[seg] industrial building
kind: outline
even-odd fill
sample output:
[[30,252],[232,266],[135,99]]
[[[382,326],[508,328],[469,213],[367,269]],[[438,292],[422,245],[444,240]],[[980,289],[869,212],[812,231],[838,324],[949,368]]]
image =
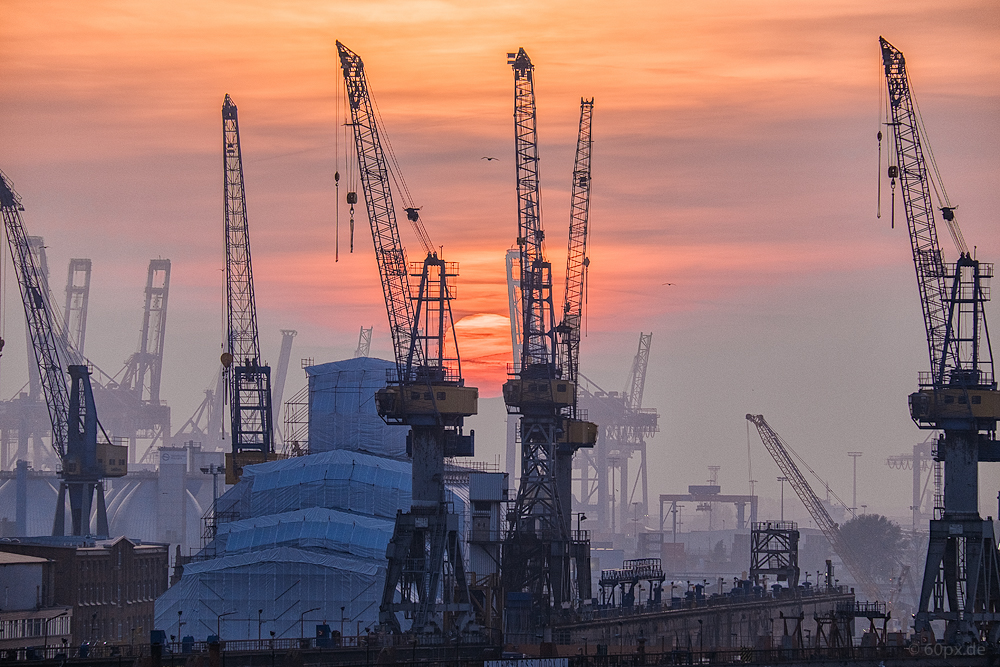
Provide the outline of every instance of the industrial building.
[[[77,647],[84,643],[117,642],[133,643],[145,641],[149,630],[153,628],[154,601],[167,589],[169,556],[167,545],[142,543],[124,538],[102,540],[74,537],[0,539],[0,553],[4,559],[14,556],[33,557],[42,569],[33,576],[42,582],[38,610],[47,609],[48,617],[54,618],[57,613],[47,607],[62,607],[71,621],[65,626],[70,646]],[[53,623],[51,630],[65,627]],[[33,602],[22,597],[21,602]]]

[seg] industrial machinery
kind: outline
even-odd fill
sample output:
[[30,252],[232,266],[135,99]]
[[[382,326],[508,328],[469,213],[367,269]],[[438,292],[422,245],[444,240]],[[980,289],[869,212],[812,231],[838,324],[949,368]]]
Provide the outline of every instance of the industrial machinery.
[[66,291],[66,300],[64,313],[65,331],[69,345],[73,347],[83,355],[85,340],[92,266],[92,260],[84,258],[72,258],[69,263]]
[[272,395],[273,399],[273,405],[277,405],[279,410],[282,403],[285,382],[287,377],[287,373],[291,355],[291,351],[294,339],[298,335],[296,330],[285,329],[281,330],[282,338],[279,354],[278,363],[274,379]]
[[[477,413],[478,389],[464,386],[451,309],[457,265],[439,258],[412,202],[404,201],[405,211],[427,254],[422,263],[408,264],[400,238],[390,184],[390,167],[382,144],[384,132],[372,104],[362,58],[337,41],[347,93],[363,190],[383,289],[396,362],[385,387],[376,392],[376,409],[386,422],[411,426],[407,442],[412,461],[412,504],[409,512],[398,512],[394,532],[387,549],[388,566],[379,616],[380,624],[392,634],[402,633],[399,614],[411,620],[409,634],[425,638],[455,637],[474,638],[477,634],[458,530],[458,516],[449,506],[445,491],[445,457],[473,455],[473,434],[462,435],[463,419]],[[392,176],[402,184],[397,166]],[[420,279],[415,290],[410,278]],[[404,185],[399,186],[404,197],[408,196]]]
[[864,593],[873,601],[883,598],[879,586],[869,574],[860,565],[860,561],[850,544],[842,538],[838,527],[793,460],[787,446],[777,433],[769,426],[762,415],[747,414],[746,419],[756,427],[765,446],[813,519]]
[[371,342],[373,327],[366,328],[362,326],[360,328],[358,344],[354,353],[354,357],[357,358],[368,357],[370,353]]
[[221,360],[224,370],[231,413],[232,454],[227,454],[227,484],[236,484],[244,466],[274,459],[270,368],[261,361],[252,273],[250,245],[237,107],[227,93],[222,110],[223,128],[227,314],[227,341]]
[[[623,534],[638,502],[638,511],[644,518],[649,512],[647,457],[647,439],[659,431],[657,409],[642,407],[652,334],[640,333],[637,350],[623,392],[606,391],[581,373],[580,394],[580,405],[587,410],[588,416],[600,425],[600,434],[595,448],[581,452],[574,462],[580,477],[580,497],[582,508],[591,513],[605,532]],[[639,457],[634,469],[631,464],[633,457]]]
[[[130,463],[139,458],[141,463],[153,455],[158,446],[169,446],[171,437],[170,408],[160,398],[160,394],[170,277],[170,259],[151,259],[148,266],[142,326],[138,348],[125,362],[119,383],[110,382],[95,389],[110,430],[129,441]],[[145,450],[141,458],[137,456],[138,443],[140,439],[146,442]]]
[[0,204],[9,247],[16,271],[30,337],[52,428],[52,445],[62,465],[60,487],[53,529],[53,535],[63,535],[65,531],[65,504],[67,492],[69,496],[73,535],[89,534],[91,511],[96,494],[97,535],[108,536],[108,527],[103,478],[124,476],[127,472],[127,448],[112,444],[105,433],[103,442],[98,442],[98,431],[103,431],[99,424],[90,381],[90,371],[86,365],[72,364],[66,368],[70,375],[70,387],[66,382],[63,360],[70,356],[57,326],[49,292],[28,242],[28,238],[21,216],[24,207],[4,175],[0,172]]
[[[514,109],[519,231],[520,313],[522,340],[519,363],[514,366],[502,390],[508,413],[520,415],[521,469],[517,497],[509,515],[509,527],[503,550],[502,584],[509,605],[524,595],[530,596],[530,613],[516,622],[519,627],[549,627],[551,610],[580,599],[591,598],[589,543],[584,534],[573,534],[571,519],[572,455],[579,447],[592,447],[596,439],[596,425],[576,418],[577,386],[570,374],[576,366],[562,368],[558,362],[560,334],[572,343],[572,332],[556,325],[553,306],[551,264],[545,260],[540,202],[533,64],[523,48],[517,54],[508,54],[508,62],[513,68],[515,87]],[[584,154],[578,157],[574,181],[574,201],[580,200],[579,210],[574,206],[573,217],[578,224],[577,255],[569,260],[583,271],[589,179],[589,129],[583,137]],[[567,309],[571,318],[579,314],[572,302]],[[573,592],[574,573],[577,586]]]
[[[970,254],[959,228],[955,209],[943,188],[911,91],[902,52],[880,37],[886,81],[889,136],[892,144],[888,174],[893,186],[899,180],[926,331],[931,370],[919,374],[919,390],[909,396],[910,415],[920,428],[944,431],[937,443],[935,459],[944,463],[944,498],[942,515],[930,521],[929,544],[914,630],[929,639],[933,636],[931,621],[945,621],[944,641],[954,644],[1000,641],[1000,564],[993,524],[979,515],[978,462],[1000,461],[1000,445],[995,438],[1000,405],[984,308],[993,267]],[[939,209],[960,255],[956,263],[946,263],[939,245],[931,196],[932,187],[937,194]]]

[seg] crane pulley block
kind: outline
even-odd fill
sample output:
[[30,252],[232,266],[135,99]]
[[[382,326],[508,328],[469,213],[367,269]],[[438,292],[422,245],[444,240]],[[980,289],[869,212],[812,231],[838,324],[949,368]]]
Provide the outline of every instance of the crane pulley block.
[[911,417],[921,429],[939,429],[946,422],[958,423],[963,422],[978,430],[994,430],[1000,417],[1000,392],[987,388],[946,387],[937,389],[923,389],[910,395],[908,400]]
[[545,409],[559,409],[573,405],[576,398],[576,384],[563,379],[546,379],[542,378],[532,379],[518,377],[508,380],[503,386],[503,396],[508,409],[532,410]]
[[378,414],[388,422],[403,423],[410,423],[423,417],[440,417],[444,424],[452,421],[477,414],[478,410],[478,388],[453,385],[429,384],[427,385],[392,385],[384,387],[376,392],[376,405]]

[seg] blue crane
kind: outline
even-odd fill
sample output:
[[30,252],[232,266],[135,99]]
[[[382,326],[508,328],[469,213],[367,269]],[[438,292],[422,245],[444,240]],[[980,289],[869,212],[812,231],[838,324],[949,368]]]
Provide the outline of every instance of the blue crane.
[[[46,284],[31,248],[21,213],[25,209],[4,173],[0,172],[0,206],[9,247],[15,267],[30,338],[51,423],[52,446],[61,464],[59,492],[52,535],[65,535],[65,507],[67,494],[69,498],[73,536],[91,534],[90,516],[96,497],[96,526],[93,533],[105,537],[109,534],[103,483],[104,478],[124,476],[127,472],[127,447],[113,444],[100,426],[93,397],[89,367],[82,364],[63,365],[63,360],[74,357],[56,325],[55,313]],[[104,435],[103,441],[98,440],[98,431]],[[65,375],[68,371],[70,378],[69,387]]]

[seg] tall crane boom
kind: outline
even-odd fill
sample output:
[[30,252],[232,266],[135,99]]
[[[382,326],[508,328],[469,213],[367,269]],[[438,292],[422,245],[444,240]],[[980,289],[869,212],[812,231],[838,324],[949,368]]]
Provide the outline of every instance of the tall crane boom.
[[838,525],[833,521],[826,509],[792,459],[785,444],[778,434],[769,426],[762,415],[747,414],[746,419],[755,425],[766,448],[785,476],[815,522],[864,592],[873,600],[881,599],[882,595],[878,585],[874,580],[859,564],[859,560],[853,549],[841,536]]
[[[227,93],[222,109],[223,131],[225,236],[226,248],[227,332],[226,351],[223,355],[223,364],[227,371],[232,425],[232,448],[234,456],[247,451],[261,453],[253,462],[261,462],[274,452],[270,376],[270,368],[261,363],[251,259],[250,244],[237,107]],[[233,478],[239,475],[240,463],[234,458],[231,470]]]
[[508,56],[514,72],[515,90],[514,109],[518,212],[521,283],[523,319],[521,365],[525,368],[534,367],[536,372],[550,378],[555,378],[555,347],[551,267],[544,257],[544,231],[542,226],[538,166],[538,151],[533,64],[523,48]]
[[[363,63],[361,58],[338,42],[338,48],[352,114],[352,120],[362,182],[380,275],[385,293],[389,326],[396,355],[397,371],[401,377],[405,370],[406,358],[412,346],[411,331],[414,320],[414,309],[408,274],[408,266],[404,248],[401,242],[390,187],[390,172],[381,141],[376,117],[369,93]],[[416,366],[423,362],[417,349]]]
[[65,379],[58,341],[59,335],[54,323],[47,285],[43,280],[41,270],[36,264],[21,216],[23,209],[20,199],[11,187],[5,175],[0,171],[0,210],[2,210],[9,248],[14,262],[28,326],[28,331],[40,375],[40,382],[52,425],[52,446],[61,462],[67,456],[67,425],[69,421],[69,394]]
[[566,282],[562,328],[565,343],[562,349],[564,357],[561,361],[564,376],[576,383],[578,374],[584,289],[588,264],[587,249],[591,183],[591,133],[593,106],[593,97],[589,100],[581,98],[579,128],[572,180],[570,222],[566,270]]
[[[959,329],[954,320],[960,316],[951,297],[949,279],[954,279],[968,259],[968,251],[958,225],[954,208],[947,202],[942,202],[941,213],[948,225],[960,255],[958,265],[947,265],[939,244],[931,195],[932,182],[921,140],[921,125],[912,97],[903,54],[884,39],[880,38],[887,86],[891,133],[894,141],[896,164],[890,167],[890,176],[894,172],[899,178],[927,336],[932,382],[937,385],[949,382],[951,373],[966,370],[979,371],[978,345],[981,330],[985,328],[985,314],[975,323],[968,346],[957,334]],[[992,360],[990,356],[987,370],[992,375]]]

